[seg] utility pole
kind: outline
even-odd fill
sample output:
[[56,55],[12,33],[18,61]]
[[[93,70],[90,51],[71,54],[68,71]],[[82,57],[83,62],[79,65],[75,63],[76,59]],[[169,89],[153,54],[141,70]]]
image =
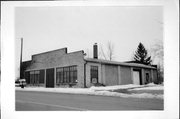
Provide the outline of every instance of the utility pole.
[[22,52],[23,48],[23,38],[21,38],[21,46],[20,59],[20,79],[24,78],[22,76],[23,71],[22,73],[22,54],[23,50]]

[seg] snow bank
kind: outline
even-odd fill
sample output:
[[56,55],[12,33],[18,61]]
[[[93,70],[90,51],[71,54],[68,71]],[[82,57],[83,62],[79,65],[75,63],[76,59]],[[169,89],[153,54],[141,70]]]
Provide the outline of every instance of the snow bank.
[[[161,94],[142,93],[129,93],[131,94],[126,93],[112,92],[113,90],[122,89],[135,90],[146,89],[150,90],[155,88],[157,86],[153,87],[155,86],[136,85],[130,84],[128,85],[120,85],[114,86],[98,87],[94,87],[94,86],[90,88],[52,88],[36,87],[26,87],[23,89],[19,87],[16,87],[16,90],[25,91],[35,91],[48,92],[61,93],[78,94],[96,95],[107,96],[123,97],[126,98],[150,98],[163,99],[163,95]],[[162,87],[161,89],[163,89]]]
[[148,98],[159,99],[163,99],[163,95],[161,94],[159,95],[146,93],[142,93],[138,94],[134,93],[130,94],[122,93],[113,92],[105,91],[100,91],[98,92],[94,95],[98,95],[113,96],[119,97],[130,98]]
[[133,90],[164,90],[164,87],[162,86],[157,86],[153,87],[146,87],[142,88],[130,89]]
[[97,87],[93,86],[89,89],[92,90],[99,91],[104,90],[108,91],[106,90],[112,90],[123,89],[127,89],[140,88],[145,86],[143,85],[137,85],[133,84],[129,84],[127,85],[117,85],[113,86],[101,87]]
[[153,86],[148,85],[147,87],[144,87],[132,89],[130,90],[164,90],[164,86],[160,85],[151,85]]
[[16,87],[16,90],[27,91],[38,91],[42,92],[40,91],[44,92],[48,92],[63,93],[76,93],[74,94],[83,93],[81,94],[91,92],[89,89],[77,88],[51,88],[37,87],[26,87],[23,89],[19,87]]

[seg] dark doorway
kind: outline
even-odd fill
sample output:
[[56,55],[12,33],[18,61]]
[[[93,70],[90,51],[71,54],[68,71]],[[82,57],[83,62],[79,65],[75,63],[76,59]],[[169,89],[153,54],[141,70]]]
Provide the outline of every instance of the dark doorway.
[[53,88],[54,86],[54,68],[50,68],[52,69],[46,69],[46,87]]
[[151,82],[150,79],[149,73],[146,73],[146,79],[145,84],[147,84]]
[[45,70],[40,70],[39,82],[40,84],[44,84],[45,80],[44,82],[45,73]]

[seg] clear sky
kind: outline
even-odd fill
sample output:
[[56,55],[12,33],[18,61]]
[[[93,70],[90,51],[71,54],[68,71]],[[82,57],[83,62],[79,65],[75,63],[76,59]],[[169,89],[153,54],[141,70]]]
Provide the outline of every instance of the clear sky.
[[[105,49],[107,46],[107,42],[110,41],[114,44],[114,60],[119,61],[124,61],[131,60],[134,52],[138,46],[139,42],[142,42],[148,50],[150,49],[157,40],[163,40],[163,11],[162,7],[146,7],[138,7],[102,6],[62,6],[58,7],[22,7],[16,8],[15,13],[15,24],[16,56],[19,57],[20,45],[20,38],[23,37],[24,39],[23,56],[23,61],[31,59],[31,55],[61,48],[68,47],[68,52],[71,52],[81,50],[92,52],[92,47],[94,43],[98,43],[99,47],[101,46]],[[18,59],[17,57],[17,62],[19,62]]]

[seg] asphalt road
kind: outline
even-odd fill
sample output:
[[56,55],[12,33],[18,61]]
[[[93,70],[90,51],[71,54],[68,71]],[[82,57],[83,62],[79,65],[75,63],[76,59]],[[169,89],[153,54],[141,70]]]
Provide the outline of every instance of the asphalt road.
[[72,94],[51,93],[49,92],[32,92],[16,91],[16,111],[98,111],[127,110],[163,110],[163,100],[155,99],[148,99],[128,98],[113,97],[99,96],[86,95]]

